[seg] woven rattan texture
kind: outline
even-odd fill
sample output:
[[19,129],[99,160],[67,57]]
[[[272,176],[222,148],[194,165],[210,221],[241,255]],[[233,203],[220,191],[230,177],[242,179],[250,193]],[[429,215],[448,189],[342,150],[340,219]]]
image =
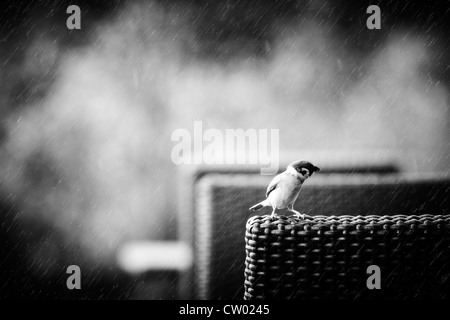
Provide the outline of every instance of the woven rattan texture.
[[[248,220],[246,228],[245,299],[431,299],[441,299],[450,297],[450,215],[414,215],[372,216],[307,216],[304,221],[293,217],[280,216],[273,219],[269,216],[254,216]],[[366,283],[369,276],[366,272],[369,265],[378,265],[381,270],[381,289],[368,290]]]

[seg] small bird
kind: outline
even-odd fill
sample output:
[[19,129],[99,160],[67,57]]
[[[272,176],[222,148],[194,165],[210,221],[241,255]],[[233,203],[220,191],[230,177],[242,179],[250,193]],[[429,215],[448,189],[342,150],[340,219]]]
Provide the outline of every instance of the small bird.
[[248,210],[257,211],[264,207],[272,207],[273,209],[271,214],[272,218],[276,217],[276,209],[287,209],[295,214],[299,218],[304,219],[304,215],[293,209],[293,206],[301,190],[302,185],[306,179],[310,177],[315,172],[321,171],[320,169],[307,161],[299,160],[289,164],[286,170],[273,178],[268,187],[266,193],[266,199],[255,205],[249,208]]

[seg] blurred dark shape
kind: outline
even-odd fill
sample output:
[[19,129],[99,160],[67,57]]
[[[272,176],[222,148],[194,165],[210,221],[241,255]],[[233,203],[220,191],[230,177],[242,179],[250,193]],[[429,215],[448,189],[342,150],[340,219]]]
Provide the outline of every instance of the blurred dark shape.
[[[151,272],[132,275],[123,272],[112,263],[109,269],[99,265],[92,265],[87,259],[84,251],[75,243],[68,243],[67,238],[50,225],[38,220],[22,222],[19,218],[21,214],[11,202],[2,197],[0,212],[2,219],[0,226],[0,299],[31,299],[35,300],[62,299],[68,300],[91,299],[174,299],[178,298],[177,287],[178,275],[174,272]],[[67,278],[71,275],[66,273],[67,267],[72,264],[79,265],[81,272],[81,290],[68,290],[66,286]],[[43,262],[52,266],[45,273],[41,272],[42,268],[36,265]]]
[[[75,245],[67,242],[64,236],[50,225],[36,219],[24,221],[20,220],[20,213],[14,204],[2,197],[0,212],[2,219],[0,226],[0,299],[115,299],[124,299],[132,297],[135,283],[138,278],[129,276],[114,267],[108,270],[88,264],[83,252]],[[73,263],[81,267],[81,290],[68,290],[66,286],[66,280],[71,275],[66,273],[67,267]],[[50,265],[46,273],[41,273],[40,263],[46,263]]]

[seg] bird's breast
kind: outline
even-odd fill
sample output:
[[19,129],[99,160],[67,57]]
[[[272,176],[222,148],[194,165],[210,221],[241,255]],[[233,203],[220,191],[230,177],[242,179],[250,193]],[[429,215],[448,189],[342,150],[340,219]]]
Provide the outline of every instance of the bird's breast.
[[291,179],[288,177],[278,184],[276,189],[269,194],[269,199],[270,203],[280,209],[283,209],[293,204],[297,198],[302,187],[302,183],[295,178]]

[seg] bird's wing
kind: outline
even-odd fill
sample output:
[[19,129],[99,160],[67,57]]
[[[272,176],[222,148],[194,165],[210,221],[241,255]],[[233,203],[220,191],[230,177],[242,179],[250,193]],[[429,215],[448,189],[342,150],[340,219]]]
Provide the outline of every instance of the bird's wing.
[[266,193],[266,197],[268,197],[271,192],[276,189],[276,188],[278,184],[281,180],[281,174],[280,174],[276,176],[272,179],[272,180],[267,188]]

